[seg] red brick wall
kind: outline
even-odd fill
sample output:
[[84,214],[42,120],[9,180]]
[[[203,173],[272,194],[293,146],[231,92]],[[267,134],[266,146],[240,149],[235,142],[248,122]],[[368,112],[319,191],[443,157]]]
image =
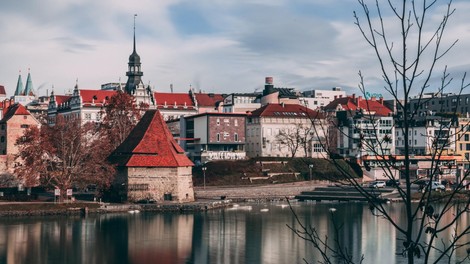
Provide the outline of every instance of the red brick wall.
[[[237,133],[238,135],[238,142],[245,142],[245,117],[231,116],[209,116],[208,125],[209,123],[209,140],[208,138],[209,143],[217,143],[217,133],[221,134],[220,135],[220,143],[234,143],[234,134]],[[234,124],[237,122],[237,125]]]

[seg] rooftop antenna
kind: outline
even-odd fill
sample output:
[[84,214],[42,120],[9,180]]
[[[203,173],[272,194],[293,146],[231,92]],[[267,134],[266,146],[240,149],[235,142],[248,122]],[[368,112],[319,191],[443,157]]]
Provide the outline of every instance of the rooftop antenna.
[[170,88],[172,94],[173,92],[173,84],[170,84]]

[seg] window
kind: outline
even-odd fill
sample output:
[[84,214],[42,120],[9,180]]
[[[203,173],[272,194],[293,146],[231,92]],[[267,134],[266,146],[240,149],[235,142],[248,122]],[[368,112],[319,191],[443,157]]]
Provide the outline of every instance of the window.
[[19,127],[24,128],[29,128],[29,125],[25,124],[23,124]]
[[465,134],[464,137],[464,141],[469,141],[470,139],[470,137],[469,139],[470,135],[469,134]]
[[234,141],[237,142],[239,141],[238,134],[236,133],[234,133]]
[[314,144],[313,145],[313,152],[317,153],[322,152],[323,152],[323,149],[322,144],[316,143]]
[[219,142],[220,142],[220,135],[218,132],[216,135],[216,141]]
[[218,117],[216,121],[217,126],[221,125],[220,124],[220,119]]
[[23,119],[27,119],[27,115],[25,115],[24,114]]
[[3,136],[1,136],[0,140],[1,142],[5,142],[5,137]]
[[5,125],[3,123],[1,126],[1,130],[5,130]]
[[236,118],[234,121],[234,125],[237,126],[238,126],[238,120]]

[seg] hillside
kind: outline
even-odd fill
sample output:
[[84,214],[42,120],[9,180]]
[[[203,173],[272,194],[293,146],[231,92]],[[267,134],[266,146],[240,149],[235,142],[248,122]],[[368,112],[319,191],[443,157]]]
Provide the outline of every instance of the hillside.
[[[313,165],[312,170],[312,180],[339,180],[344,178],[336,166],[340,166],[357,177],[360,173],[355,173],[353,169],[343,160],[336,160],[337,165],[334,165],[331,161],[322,159],[300,158],[259,158],[255,159],[231,161],[216,161],[206,163],[206,186],[243,185],[281,183],[309,180],[310,176],[309,165]],[[202,167],[201,166],[193,168],[193,181],[195,186],[202,186],[204,179]]]

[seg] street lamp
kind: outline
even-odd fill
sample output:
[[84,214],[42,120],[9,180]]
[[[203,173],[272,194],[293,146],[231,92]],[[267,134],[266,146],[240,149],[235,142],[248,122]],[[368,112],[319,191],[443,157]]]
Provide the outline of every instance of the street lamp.
[[207,167],[203,166],[202,168],[203,174],[204,190],[206,186],[206,173]]
[[309,176],[311,182],[312,179],[312,174],[313,164],[310,164],[309,167]]

